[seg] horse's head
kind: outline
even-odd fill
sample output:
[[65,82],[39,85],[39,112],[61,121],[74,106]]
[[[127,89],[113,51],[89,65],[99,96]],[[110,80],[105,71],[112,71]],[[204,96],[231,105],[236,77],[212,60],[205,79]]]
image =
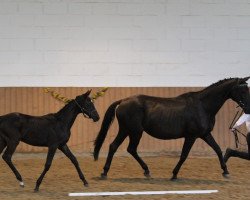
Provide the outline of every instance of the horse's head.
[[247,78],[239,78],[236,83],[236,84],[232,89],[230,93],[230,98],[233,100],[243,109],[244,113],[249,114],[250,114],[250,95],[248,86],[247,81],[250,77],[245,77]]
[[75,100],[74,100],[77,105],[83,114],[85,116],[89,118],[93,119],[94,122],[98,121],[99,119],[100,118],[98,113],[91,98],[90,99],[89,95],[91,92],[91,90],[88,90],[87,92],[81,95],[76,97]]

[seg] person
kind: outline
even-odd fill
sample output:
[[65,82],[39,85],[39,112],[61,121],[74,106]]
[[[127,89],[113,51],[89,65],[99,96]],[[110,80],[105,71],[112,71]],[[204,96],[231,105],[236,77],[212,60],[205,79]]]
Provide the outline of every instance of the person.
[[232,128],[232,131],[243,124],[244,123],[245,123],[247,131],[246,139],[248,148],[248,152],[246,152],[230,149],[232,148],[227,148],[226,152],[224,156],[224,161],[227,162],[230,157],[238,157],[243,159],[250,160],[250,114],[247,114],[243,113],[243,114],[237,121]]

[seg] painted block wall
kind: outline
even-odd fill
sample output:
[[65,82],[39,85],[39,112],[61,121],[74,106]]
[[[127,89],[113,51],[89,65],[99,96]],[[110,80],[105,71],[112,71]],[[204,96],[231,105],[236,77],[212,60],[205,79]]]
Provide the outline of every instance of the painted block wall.
[[203,87],[226,77],[241,77],[250,75],[250,0],[53,0],[0,0],[0,87],[19,86],[37,87],[48,86],[57,86],[66,87],[70,86],[83,87],[117,86],[137,87],[160,86],[167,87],[171,86],[180,87],[199,86]]

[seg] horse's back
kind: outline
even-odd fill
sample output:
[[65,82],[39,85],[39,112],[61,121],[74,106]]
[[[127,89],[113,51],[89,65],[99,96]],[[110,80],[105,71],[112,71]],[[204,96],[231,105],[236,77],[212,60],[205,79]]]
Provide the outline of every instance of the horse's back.
[[186,108],[186,103],[183,99],[177,98],[168,98],[156,97],[144,95],[137,95],[123,100],[117,109],[116,114],[120,125],[122,125],[128,129],[128,131],[140,131],[144,130],[149,134],[154,137],[162,139],[171,139],[176,138],[183,137],[182,132],[184,126],[185,119],[184,121],[185,116],[183,114]]
[[46,115],[42,116],[33,116],[21,113],[15,112],[0,116],[0,127],[6,126],[6,125],[8,126],[12,124],[13,126],[13,128],[20,126],[25,126],[26,124],[30,125],[38,123],[51,123],[54,119],[53,115],[51,114]]
[[53,115],[49,114],[41,117],[28,115],[20,113],[10,113],[0,117],[0,136],[1,136],[7,140],[18,141],[20,140],[28,144],[30,144],[36,146],[47,146],[47,141],[48,135],[49,135],[53,134],[54,124],[54,119]]
[[12,123],[12,124],[17,122],[21,119],[20,118],[21,113],[14,112],[16,113],[11,113],[4,115],[0,116],[0,128],[4,126],[10,124],[8,123]]
[[117,109],[116,113],[119,124],[127,128],[128,131],[145,131],[150,135],[157,138],[162,139],[175,139],[185,137],[188,135],[198,135],[203,133],[201,131],[209,129],[208,119],[200,101],[196,93],[187,94],[172,98],[166,98],[142,95],[133,96],[122,101]]
[[21,134],[19,133],[20,123],[20,113],[18,113],[14,112],[16,113],[11,113],[4,115],[0,116],[0,137],[4,139],[5,141],[10,140],[15,141],[19,141]]

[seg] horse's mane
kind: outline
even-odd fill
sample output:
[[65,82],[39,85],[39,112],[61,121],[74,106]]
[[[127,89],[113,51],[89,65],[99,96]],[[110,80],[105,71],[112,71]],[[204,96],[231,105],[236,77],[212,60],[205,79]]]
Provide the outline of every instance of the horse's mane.
[[235,78],[229,77],[231,78],[226,78],[222,80],[220,80],[210,85],[202,90],[202,91],[207,90],[212,88],[217,87],[217,86],[229,81],[238,79],[239,78]]
[[63,105],[65,106],[61,108],[58,112],[52,114],[56,117],[59,118],[60,118],[60,117],[65,115],[65,112],[67,112],[67,110],[71,105],[72,107],[72,104],[73,100],[71,100],[65,105]]
[[229,77],[231,78],[226,78],[222,80],[220,80],[199,91],[189,92],[179,95],[178,97],[193,97],[193,95],[201,94],[205,92],[205,93],[209,90],[214,88],[220,85],[229,81],[237,80],[239,78],[233,78]]

